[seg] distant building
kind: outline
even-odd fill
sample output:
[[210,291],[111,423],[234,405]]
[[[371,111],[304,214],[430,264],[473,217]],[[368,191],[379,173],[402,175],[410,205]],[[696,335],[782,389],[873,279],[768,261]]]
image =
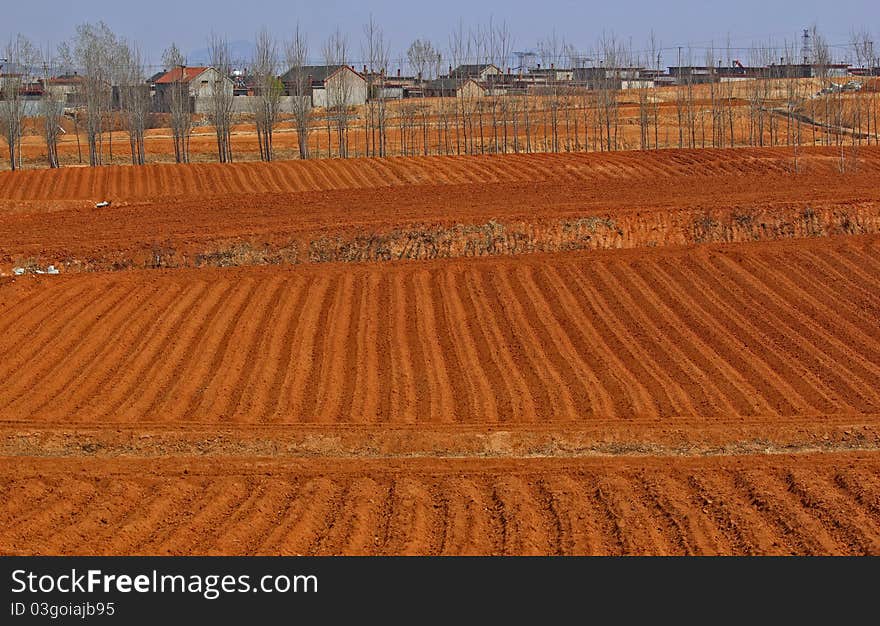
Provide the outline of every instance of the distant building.
[[422,81],[418,76],[403,76],[399,68],[394,75],[388,75],[384,72],[368,72],[366,65],[361,72],[368,84],[368,99],[400,99],[418,97],[423,96]]
[[829,78],[840,77],[846,77],[849,73],[849,65],[844,63],[831,63],[823,65],[804,63],[798,64],[784,63],[782,58],[779,64],[772,64],[766,68],[768,76],[772,78],[816,78],[824,76]]
[[670,66],[668,69],[668,74],[676,84],[699,84],[717,82],[718,78],[715,67],[709,66]]
[[47,79],[43,82],[44,90],[50,94],[56,101],[62,103],[66,107],[73,107],[80,106],[84,104],[81,91],[82,77],[76,74],[69,74]]
[[526,78],[534,84],[538,84],[542,83],[546,84],[566,82],[571,82],[574,77],[574,70],[566,68],[557,68],[554,63],[548,67],[542,68],[540,65],[528,71]]
[[477,81],[487,81],[493,76],[504,73],[495,64],[464,64],[452,69],[450,66],[448,77],[463,81],[469,79],[473,79]]
[[473,79],[467,79],[457,88],[456,93],[457,97],[469,99],[484,97],[487,93],[487,89],[485,85]]
[[632,88],[639,85],[639,81],[646,80],[654,81],[655,72],[650,72],[646,74],[644,68],[636,67],[612,67],[599,66],[595,67],[578,67],[572,69],[572,83],[579,87],[587,89],[615,89]]
[[[313,107],[331,107],[343,104],[347,106],[355,106],[364,104],[367,100],[367,82],[365,77],[347,65],[323,65],[321,66],[304,66],[300,70],[307,78],[307,86]],[[282,75],[281,80],[290,94],[293,90],[295,79],[294,70],[292,69]]]
[[729,66],[669,66],[667,75],[672,83],[688,83],[695,84],[722,81],[740,80],[752,78],[814,78],[824,76],[831,78],[836,77],[846,77],[849,73],[849,65],[842,63],[833,63],[821,66],[816,64],[804,63],[786,63],[784,59],[780,59],[780,63],[761,67],[745,67],[739,61],[735,61]]
[[458,84],[457,79],[446,77],[443,77],[427,81],[424,86],[424,95],[427,97],[451,97],[456,95]]
[[155,79],[154,110],[160,112],[169,112],[171,103],[171,90],[174,84],[183,83],[187,86],[193,112],[199,113],[206,112],[215,89],[214,85],[222,82],[222,89],[231,95],[233,91],[233,82],[228,76],[224,76],[213,67],[198,66],[194,67],[183,66],[174,68],[165,72]]

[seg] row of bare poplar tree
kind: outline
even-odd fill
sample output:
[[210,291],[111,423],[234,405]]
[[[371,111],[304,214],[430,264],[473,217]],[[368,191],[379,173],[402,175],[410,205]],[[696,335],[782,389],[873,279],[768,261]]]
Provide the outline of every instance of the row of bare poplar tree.
[[[328,90],[324,108],[312,109],[310,51],[306,34],[297,26],[287,41],[277,41],[265,29],[257,35],[254,56],[246,64],[254,97],[249,99],[261,160],[274,159],[273,136],[281,120],[282,98],[288,93],[299,158],[365,156],[585,151],[604,151],[634,148],[789,145],[796,149],[806,143],[876,143],[878,138],[876,90],[863,89],[847,100],[840,88],[816,95],[814,85],[831,86],[829,45],[814,26],[811,35],[811,59],[802,59],[818,69],[817,82],[804,81],[800,73],[781,73],[773,67],[795,67],[801,60],[796,44],[753,46],[747,63],[767,69],[747,83],[717,80],[712,74],[736,63],[730,48],[707,48],[700,64],[711,76],[682,75],[672,93],[661,96],[647,81],[630,81],[634,88],[622,96],[626,69],[637,67],[661,73],[662,47],[653,35],[644,51],[636,52],[613,36],[602,36],[595,50],[583,55],[554,34],[539,42],[537,56],[543,68],[604,68],[591,74],[586,84],[559,78],[553,72],[540,88],[513,92],[503,86],[504,76],[488,77],[482,89],[463,89],[469,76],[452,71],[440,88],[459,96],[431,99],[396,100],[386,87],[391,51],[381,27],[372,19],[364,26],[360,49],[369,98],[364,106],[354,107],[348,81]],[[6,47],[7,66],[26,70],[4,74],[0,86],[0,122],[13,169],[20,167],[25,104],[22,87],[36,75],[46,80],[59,71],[76,71],[76,107],[66,112],[73,121],[80,161],[83,157],[79,139],[84,133],[89,165],[97,166],[113,160],[113,133],[105,132],[121,122],[128,138],[132,164],[145,163],[145,132],[150,125],[151,97],[143,57],[137,45],[115,35],[103,22],[79,25],[74,37],[49,56],[20,35]],[[431,41],[417,39],[407,48],[405,63],[422,85],[463,64],[494,65],[508,72],[514,40],[506,24],[490,23],[466,29],[461,21],[450,37],[446,54]],[[174,43],[163,53],[163,68],[173,71],[168,104],[175,161],[188,162],[195,118],[187,82],[185,57]],[[215,130],[218,161],[233,161],[232,127],[236,118],[233,93],[222,80],[213,80],[205,120]],[[65,107],[55,90],[45,89],[38,107],[50,167],[59,167],[58,144]],[[328,66],[354,66],[348,37],[337,28],[321,47],[321,62]],[[234,65],[227,40],[213,33],[208,40],[209,64],[222,76],[231,76]],[[859,67],[876,65],[870,35],[861,31],[851,37],[851,50]],[[678,48],[678,66],[696,64],[691,49]],[[621,115],[621,104],[636,104],[636,120]],[[638,124],[638,142],[633,143],[624,126]],[[364,135],[353,143],[355,131]],[[278,77],[286,69],[285,83]]]
[[[21,144],[26,101],[23,93],[32,80],[39,78],[45,82],[54,77],[59,68],[77,68],[76,96],[82,107],[73,117],[78,142],[82,123],[86,141],[89,164],[96,167],[112,157],[112,136],[104,133],[115,108],[123,119],[129,140],[132,162],[139,165],[145,162],[145,137],[151,105],[150,89],[144,74],[144,63],[139,47],[116,36],[103,22],[79,25],[73,40],[60,44],[54,57],[45,53],[20,34],[8,44],[5,51],[6,64],[11,70],[2,76],[0,107],[0,125],[9,150],[10,161],[14,170],[22,165]],[[65,104],[56,90],[44,89],[39,108],[49,167],[59,167],[58,141],[63,129],[61,125]]]

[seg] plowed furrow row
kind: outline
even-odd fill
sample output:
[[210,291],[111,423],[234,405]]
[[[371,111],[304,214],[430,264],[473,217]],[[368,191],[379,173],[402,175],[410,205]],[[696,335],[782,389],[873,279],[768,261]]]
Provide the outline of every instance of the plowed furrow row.
[[[419,413],[419,408],[424,409],[424,403],[419,407],[419,391],[416,378],[418,371],[424,366],[416,363],[413,349],[416,345],[416,337],[409,335],[407,331],[407,295],[405,291],[406,275],[397,273],[382,283],[388,293],[388,307],[385,313],[388,317],[390,344],[393,350],[389,353],[390,363],[395,389],[392,390],[388,416],[394,421],[401,420],[409,423],[427,417],[424,413]],[[422,387],[422,396],[430,391]]]
[[[775,325],[769,324],[759,318],[741,301],[740,291],[733,289],[729,283],[703,266],[693,263],[679,268],[693,277],[697,289],[691,293],[699,294],[701,288],[711,294],[710,300],[715,307],[720,310],[736,332],[737,336],[743,339],[768,366],[774,378],[780,378],[793,389],[792,397],[806,403],[815,412],[832,412],[838,409],[834,397],[834,393],[823,384],[817,382],[815,378],[803,365],[797,356],[789,354],[786,338]],[[781,338],[779,343],[772,340],[774,335]]]
[[380,469],[285,476],[268,473],[188,476],[139,476],[124,469],[112,477],[102,474],[94,481],[55,473],[41,488],[28,477],[12,478],[14,488],[21,485],[38,497],[28,500],[28,507],[0,507],[0,551],[76,554],[127,552],[143,554],[775,554],[877,554],[880,531],[877,513],[877,483],[871,469],[842,471],[818,459],[799,459],[788,468],[711,461],[694,467],[673,463],[669,465],[586,467],[582,470],[540,470],[521,468],[451,471],[421,469],[390,474]]
[[[355,189],[424,184],[429,181],[433,184],[538,182],[548,180],[565,181],[653,181],[670,177],[707,178],[723,176],[790,176],[779,164],[788,153],[781,149],[741,148],[714,152],[710,159],[704,153],[711,150],[668,150],[636,153],[522,154],[458,157],[447,156],[371,159],[317,159],[264,163],[242,162],[231,164],[192,164],[185,166],[153,164],[142,167],[63,168],[59,170],[30,170],[0,173],[0,193],[4,199],[33,202],[62,198],[96,202],[107,198],[130,199],[179,195],[228,196],[232,194],[294,192],[317,190]],[[808,147],[800,157],[810,168],[812,177],[836,175],[832,163],[833,149]],[[865,146],[859,154],[861,173],[868,174],[877,167],[877,151]],[[549,137],[536,135],[531,138],[533,146],[543,145]]]
[[584,356],[584,361],[591,364],[598,380],[598,386],[605,391],[614,403],[613,410],[609,411],[610,416],[634,415],[643,416],[657,414],[656,405],[648,390],[626,365],[607,339],[608,335],[604,332],[601,320],[593,322],[583,302],[554,267],[548,266],[539,274],[543,280],[537,280],[536,284],[541,287],[546,301],[558,314],[559,324],[564,328],[570,325],[572,331],[569,336],[578,338],[578,352]]
[[612,349],[619,354],[633,374],[648,386],[661,415],[675,415],[690,414],[693,409],[684,391],[665,371],[659,364],[666,360],[665,355],[659,363],[653,359],[648,350],[654,347],[647,342],[649,338],[627,307],[617,300],[615,291],[608,292],[609,284],[604,282],[598,275],[604,271],[600,264],[596,264],[595,272],[588,284],[578,270],[567,274],[569,278],[573,278],[580,291],[580,296],[589,302],[592,308],[591,317],[602,322],[607,330],[599,332],[612,334],[615,340]]
[[[770,400],[779,393],[767,379],[766,375],[757,371],[751,361],[744,357],[742,344],[709,311],[704,311],[689,289],[679,281],[671,280],[660,264],[640,267],[643,282],[648,280],[669,318],[678,320],[692,343],[697,346],[697,355],[705,355],[707,362],[705,369],[710,376],[727,382],[731,389],[729,395],[739,414],[771,414],[776,410]],[[763,387],[768,391],[758,392]]]
[[303,282],[297,281],[296,287],[286,294],[283,302],[276,311],[278,321],[273,326],[273,333],[279,338],[271,343],[271,350],[267,356],[267,361],[276,365],[272,368],[261,368],[261,383],[257,388],[246,390],[253,399],[250,407],[249,418],[263,422],[278,421],[278,408],[283,400],[282,390],[286,388],[285,384],[289,377],[294,356],[296,332],[301,314],[308,300],[310,291],[314,290],[315,281]]
[[[877,316],[871,313],[869,307],[854,292],[854,286],[843,275],[832,271],[818,258],[800,254],[796,264],[780,264],[776,258],[768,259],[767,263],[774,263],[773,270],[782,274],[788,283],[804,293],[804,297],[836,322],[843,321],[846,325],[847,331],[859,340],[860,349],[864,351],[865,357],[875,362],[880,361],[876,346],[880,340],[880,329],[873,324]],[[859,288],[865,287],[860,281]]]
[[[154,419],[162,414],[167,402],[173,399],[171,408],[173,417],[179,419],[190,401],[207,388],[200,384],[199,371],[203,371],[215,352],[211,349],[219,341],[222,345],[230,331],[229,327],[212,328],[216,319],[228,319],[235,307],[245,305],[246,286],[240,285],[232,287],[227,283],[220,283],[216,291],[202,301],[200,307],[184,325],[180,337],[184,339],[174,346],[172,361],[176,364],[170,372],[167,368],[157,369],[163,376],[145,386],[144,393],[134,398],[129,410],[148,419]],[[183,377],[174,374],[181,371],[189,371],[191,376]]]
[[266,537],[257,542],[255,550],[256,554],[273,555],[296,555],[304,553],[310,539],[320,529],[313,529],[317,519],[323,520],[328,501],[328,493],[333,487],[333,483],[327,478],[310,479],[297,486],[295,493],[285,499],[279,510],[279,514]]
[[[844,264],[833,264],[846,248],[870,249],[870,237],[853,242],[809,243],[830,256],[797,253],[800,245],[714,247],[693,255],[680,251],[531,257],[375,265],[131,272],[122,278],[101,274],[54,277],[33,284],[47,294],[30,302],[35,314],[20,326],[10,323],[0,341],[0,419],[34,423],[315,423],[328,425],[438,423],[480,424],[569,422],[639,418],[763,419],[880,412],[880,345],[876,310],[867,291],[848,300],[848,286],[864,283]],[[851,276],[841,287],[837,275]]]
[[483,302],[492,302],[498,305],[485,310],[486,315],[493,314],[493,326],[499,330],[505,350],[516,360],[516,364],[523,373],[535,408],[534,417],[543,422],[545,411],[549,410],[549,414],[562,416],[574,414],[575,409],[570,395],[564,386],[556,366],[544,351],[541,341],[522,306],[519,297],[511,291],[509,282],[503,280],[504,272],[480,272],[478,276],[477,290],[474,295]]
[[481,357],[481,348],[479,335],[472,330],[472,319],[468,317],[465,301],[456,290],[457,282],[453,269],[447,268],[433,282],[432,296],[440,305],[443,315],[442,327],[446,331],[439,334],[444,347],[444,358],[448,358],[452,368],[450,374],[464,386],[465,392],[462,400],[467,399],[466,412],[457,416],[459,421],[465,420],[468,415],[479,414],[484,415],[487,421],[510,419],[511,413],[508,396],[503,393],[497,394],[497,388],[489,377],[494,368],[494,362],[486,363],[493,356],[489,353],[484,361]]
[[759,281],[734,262],[724,257],[719,257],[719,261],[725,268],[722,273],[730,277],[733,283],[739,286],[744,297],[745,308],[754,312],[752,319],[760,321],[777,345],[786,349],[793,358],[809,369],[809,374],[805,374],[814,384],[826,386],[843,409],[862,410],[870,412],[878,407],[878,398],[867,383],[849,368],[849,358],[843,358],[831,336],[803,316],[798,314],[791,296],[784,300],[779,299],[764,282]]
[[[614,416],[614,397],[602,384],[594,369],[581,359],[581,354],[557,314],[556,298],[549,302],[538,285],[544,280],[543,275],[534,273],[533,268],[525,268],[521,275],[508,276],[521,291],[519,300],[526,311],[527,318],[534,321],[542,337],[541,341],[545,348],[545,354],[556,361],[562,384],[571,386],[570,401],[574,403],[575,414],[581,417],[596,415],[605,417]],[[569,316],[561,318],[567,320]]]
[[423,380],[424,385],[433,390],[430,403],[430,421],[443,423],[455,421],[457,416],[467,415],[467,409],[459,404],[466,399],[467,390],[459,384],[458,377],[453,374],[457,371],[456,363],[457,357],[455,349],[450,347],[450,338],[456,332],[454,328],[441,326],[441,316],[442,303],[434,298],[431,288],[432,283],[438,282],[437,273],[419,272],[413,276],[413,291],[410,309],[408,313],[411,336],[417,337],[423,364]]
[[282,279],[275,287],[261,312],[256,314],[257,320],[250,332],[250,340],[243,349],[244,353],[237,373],[233,378],[237,384],[227,384],[227,397],[224,414],[237,421],[247,421],[252,418],[254,406],[253,398],[255,391],[262,388],[265,381],[260,375],[269,369],[262,366],[264,362],[279,363],[272,358],[270,350],[278,345],[277,336],[291,322],[280,313],[286,310],[289,302],[288,297],[297,293],[290,281]]
[[303,421],[311,418],[302,407],[302,398],[304,390],[310,383],[309,376],[314,369],[320,367],[321,363],[314,347],[321,338],[317,336],[320,328],[326,321],[333,294],[329,280],[318,280],[310,285],[299,318],[295,322],[297,331],[292,338],[292,345],[289,361],[283,361],[278,373],[284,379],[284,383],[278,390],[280,401],[274,413],[273,421],[289,421],[291,415],[296,415]]
[[[861,381],[880,380],[880,351],[878,342],[867,337],[858,326],[852,325],[844,314],[845,302],[835,301],[829,306],[811,294],[802,284],[791,280],[782,271],[775,271],[757,258],[747,260],[747,268],[756,268],[754,272],[756,276],[766,271],[767,277],[762,279],[762,284],[767,286],[785,306],[793,306],[802,325],[808,327],[817,338],[818,343],[824,347],[831,357],[840,360],[842,354],[847,354],[847,365]],[[865,324],[866,328],[872,328],[873,324]],[[825,287],[819,283],[818,287]]]
[[[199,327],[204,311],[212,302],[216,304],[226,289],[225,284],[208,285],[204,283],[197,283],[174,304],[174,314],[155,327],[149,334],[145,334],[137,349],[130,351],[131,363],[122,362],[116,372],[114,384],[108,385],[110,392],[106,398],[99,420],[123,420],[134,412],[128,409],[136,401],[147,398],[148,390],[153,393],[161,392],[160,382],[163,377],[167,379],[173,377],[173,371],[169,372],[167,367],[158,367],[157,363],[174,364],[179,367],[178,355],[187,348],[189,339]],[[140,417],[145,412],[137,412]]]
[[513,360],[512,356],[505,350],[493,317],[487,317],[486,308],[479,295],[474,293],[471,276],[462,272],[456,272],[447,283],[448,297],[458,309],[456,312],[463,326],[462,332],[473,341],[473,357],[466,362],[479,364],[483,372],[476,371],[489,389],[488,397],[492,399],[497,409],[498,422],[527,420],[535,412],[533,400],[530,396],[521,372]]
[[[162,354],[164,343],[170,339],[178,325],[188,318],[183,314],[194,309],[205,289],[205,284],[197,284],[188,288],[177,285],[170,285],[145,309],[149,314],[138,317],[139,324],[123,339],[117,344],[121,357],[117,354],[113,360],[109,359],[99,367],[92,370],[71,399],[70,404],[82,407],[80,413],[92,411],[100,418],[108,416],[112,419],[116,417],[115,412],[127,398],[130,391],[143,377],[142,367],[146,368],[151,362],[154,354]],[[96,391],[110,390],[100,397]]]
[[701,391],[696,394],[692,388],[688,394],[700,404],[704,415],[719,414],[746,414],[749,410],[741,397],[728,397],[724,378],[714,367],[713,363],[705,356],[713,354],[705,346],[701,346],[697,338],[675,322],[676,318],[673,310],[665,308],[654,290],[636,273],[623,264],[606,266],[609,278],[616,281],[617,288],[632,305],[644,311],[645,326],[652,336],[666,338],[661,352],[676,358],[682,373],[676,379],[692,380]]
[[[105,343],[84,341],[76,350],[66,350],[58,357],[58,367],[41,375],[39,388],[29,393],[22,393],[19,397],[22,412],[37,413],[47,409],[52,409],[55,403],[63,403],[73,390],[80,388],[94,373],[95,369],[112,359],[121,337],[133,327],[144,321],[143,317],[137,314],[145,303],[155,297],[156,288],[152,289],[135,290],[125,296],[123,306],[111,307],[109,314],[96,325],[109,335]],[[15,410],[14,403],[9,410]]]

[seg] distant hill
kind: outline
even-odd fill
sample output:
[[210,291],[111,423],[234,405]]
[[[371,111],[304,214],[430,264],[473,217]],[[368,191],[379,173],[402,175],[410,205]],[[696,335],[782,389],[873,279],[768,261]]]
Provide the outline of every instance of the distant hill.
[[[255,46],[252,42],[244,40],[229,41],[230,56],[233,66],[244,64],[248,64],[252,61],[255,50]],[[210,52],[208,47],[204,47],[190,52],[187,56],[187,63],[190,65],[210,65]]]

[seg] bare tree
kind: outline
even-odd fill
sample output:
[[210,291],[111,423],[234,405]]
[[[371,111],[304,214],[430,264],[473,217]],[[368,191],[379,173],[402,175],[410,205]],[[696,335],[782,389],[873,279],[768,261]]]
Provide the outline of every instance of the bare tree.
[[830,79],[832,58],[829,44],[814,23],[809,32],[811,40],[813,70],[818,77],[822,88],[831,88],[829,93],[823,95],[824,115],[823,121],[829,132],[826,132],[826,142],[829,146],[833,140],[840,147],[838,167],[840,171],[844,172],[857,165],[857,159],[854,151],[852,160],[848,161],[841,130],[844,125],[843,110],[842,90],[834,88],[833,83]]
[[188,84],[185,78],[186,60],[176,45],[172,43],[163,53],[163,63],[165,68],[173,73],[174,80],[168,88],[169,94],[168,106],[171,114],[171,126],[176,163],[189,163],[189,145],[192,128],[192,108]]
[[[425,82],[430,78],[429,74],[436,65],[438,53],[431,42],[426,40],[416,39],[411,44],[407,50],[407,58],[411,69],[415,74],[421,89],[421,98],[425,98]],[[422,136],[423,152],[426,156],[429,152],[428,141],[428,109],[424,104],[421,108]]]
[[[474,51],[474,57],[480,67],[489,64],[490,29],[485,30],[478,25],[475,29],[470,31],[471,46]],[[491,87],[484,90],[475,78],[480,88],[475,90],[471,95],[472,110],[477,114],[477,130],[479,138],[479,153],[483,154],[485,150],[484,113],[486,109],[486,102],[482,95],[490,91]],[[471,137],[475,137],[475,133],[472,128]],[[483,85],[490,85],[488,79]],[[476,148],[471,151],[477,153]]]
[[253,109],[261,159],[267,161],[271,161],[273,157],[273,132],[278,120],[283,86],[277,76],[278,70],[278,57],[277,44],[265,28],[258,34],[253,64],[254,93]]
[[[872,44],[868,31],[862,30],[860,31],[852,31],[850,35],[850,44],[852,47],[857,67],[862,68],[870,67],[871,55],[870,49]],[[857,137],[860,144],[863,137],[862,130],[862,114],[863,105],[862,90],[855,93],[854,123],[853,127],[855,131],[854,138]],[[867,131],[865,137],[870,144],[870,113],[867,118]]]
[[129,136],[132,164],[142,166],[145,162],[145,133],[151,104],[149,86],[146,82],[144,67],[140,51],[137,46],[130,45],[126,42],[120,42],[119,51],[119,74],[120,78],[118,82],[120,106],[125,118],[127,132]]
[[692,49],[688,46],[687,55],[687,62],[688,70],[685,75],[685,100],[684,104],[685,118],[687,126],[687,136],[690,148],[696,148],[696,115],[694,86],[696,78],[693,69],[693,54]]
[[763,68],[755,79],[750,82],[748,94],[749,106],[749,122],[748,126],[749,146],[764,146],[765,126],[766,102],[768,98],[768,82],[770,78],[768,64],[769,57],[766,49],[753,47],[750,59],[750,65]]
[[362,54],[367,64],[367,101],[365,125],[365,143],[367,154],[373,156],[387,156],[387,107],[384,89],[390,52],[382,30],[371,15],[369,21],[363,28],[364,40],[362,46]]
[[462,89],[463,83],[467,78],[459,68],[471,58],[471,42],[464,30],[463,21],[460,19],[457,29],[453,31],[449,38],[449,46],[451,61],[449,77],[454,83],[456,90],[462,96],[455,99],[455,116],[453,127],[455,134],[455,153],[460,155],[463,151],[469,154],[469,124],[471,112],[470,100]]
[[411,69],[415,74],[416,79],[422,84],[427,78],[429,70],[432,68],[437,52],[431,42],[427,40],[416,39],[410,45],[407,50],[406,54],[409,65]]
[[305,70],[308,54],[308,44],[306,36],[297,23],[291,40],[287,43],[286,56],[289,71],[287,75],[289,81],[287,87],[293,97],[293,111],[298,140],[299,155],[301,159],[309,159],[309,135],[311,128],[311,122],[312,110],[310,98],[310,78]]
[[351,82],[346,74],[344,68],[348,67],[349,58],[347,38],[338,27],[329,37],[325,43],[323,52],[326,65],[330,68],[337,67],[341,69],[338,78],[332,81],[331,69],[326,78],[324,87],[327,104],[328,121],[332,119],[336,128],[338,155],[343,158],[348,157],[348,129],[352,96]]
[[[496,25],[491,18],[485,36],[487,41],[486,48],[486,62],[499,68],[502,74],[488,74],[487,79],[487,84],[492,127],[492,152],[497,153],[506,150],[506,114],[507,114],[504,71],[511,53],[513,42],[512,35],[506,22]],[[499,131],[503,133],[503,143],[499,136]]]
[[[860,137],[864,136],[865,140],[869,144],[878,142],[878,131],[876,113],[876,88],[863,88],[857,92],[857,131]],[[857,65],[865,70],[870,74],[878,61],[874,54],[874,47],[870,33],[866,30],[862,29],[851,33],[851,41]],[[862,135],[862,116],[863,112],[865,117],[865,126],[864,135]]]
[[[652,29],[649,41],[650,58],[649,67],[653,64],[654,72],[655,76],[659,75],[662,45],[656,38],[655,34]],[[659,149],[659,120],[660,102],[659,98],[654,97],[651,105],[654,128],[654,149]]]
[[27,38],[20,34],[10,41],[5,49],[5,63],[7,70],[0,78],[0,129],[7,143],[11,170],[15,170],[21,166],[21,145],[25,102],[23,98],[22,91],[31,79],[38,60],[38,52]]
[[618,90],[621,84],[624,69],[626,53],[622,46],[613,35],[603,35],[599,43],[599,47],[604,69],[600,74],[597,92],[598,118],[600,125],[600,133],[605,136],[600,138],[600,146],[604,146],[605,150],[618,150],[619,111],[618,104]]
[[[734,147],[736,139],[734,125],[734,81],[722,82],[722,90],[724,101],[725,121],[725,128],[729,147]],[[732,67],[736,62],[740,67],[742,64],[734,60],[731,54],[731,46],[729,34],[726,43],[726,63],[728,67]]]
[[[559,152],[559,115],[561,104],[560,86],[555,75],[555,69],[565,49],[565,42],[558,39],[554,30],[551,36],[539,42],[538,47],[541,62],[547,75],[546,85],[543,90],[544,114],[549,117],[549,147],[545,144],[544,151]],[[543,124],[546,144],[547,119]]]
[[[449,140],[449,122],[446,103],[446,98],[439,97],[439,117],[436,125],[437,137],[437,154],[449,154],[450,147]],[[443,54],[438,50],[432,62],[433,69],[432,76],[439,81],[444,61]],[[442,83],[440,83],[441,87],[440,92],[442,95]]]
[[[708,112],[710,120],[710,141],[712,147],[717,147],[720,140],[718,134],[721,126],[720,121],[719,92],[717,83],[719,79],[715,65],[715,50],[714,44],[705,50],[705,67],[708,74],[710,107]],[[700,107],[701,147],[706,147],[706,126],[705,119],[706,117],[704,107]]]
[[786,131],[787,144],[793,148],[793,171],[798,172],[800,168],[799,157],[799,149],[801,141],[801,116],[800,109],[802,104],[801,89],[802,81],[798,75],[797,52],[795,45],[786,41],[784,47],[784,57],[786,69],[782,77],[784,86],[785,97]]
[[43,131],[47,149],[47,163],[50,168],[56,168],[60,167],[58,151],[58,139],[61,128],[61,122],[63,115],[63,102],[59,99],[56,91],[49,86],[49,78],[53,74],[51,70],[52,66],[48,60],[43,60],[42,65],[42,80],[43,86],[40,107],[40,111],[44,121]]
[[[637,91],[638,99],[638,118],[640,133],[639,144],[640,150],[645,150],[650,149],[651,145],[650,127],[652,120],[652,101],[657,99],[651,93],[648,81],[639,79]],[[653,32],[649,44],[650,50],[647,55],[647,62],[640,57],[638,64],[640,67],[648,67],[654,54],[654,49]]]
[[87,23],[79,25],[75,36],[70,44],[63,44],[59,48],[59,53],[67,66],[79,68],[81,78],[77,84],[78,105],[85,105],[86,131],[89,152],[89,164],[93,167],[103,164],[103,132],[105,128],[105,119],[111,108],[112,94],[112,74],[118,48],[116,37],[105,23],[101,21],[95,24]]
[[[829,81],[831,57],[830,54],[830,49],[824,37],[818,29],[817,25],[814,24],[809,30],[809,34],[811,42],[813,72],[819,80],[821,87],[827,87]],[[832,108],[834,103],[832,98],[826,96],[822,98],[824,109],[824,123],[829,125],[832,121]],[[826,142],[829,146],[832,141],[832,133],[826,133]]]
[[208,45],[211,64],[218,74],[210,85],[211,90],[209,111],[207,115],[209,122],[214,126],[217,142],[218,156],[221,163],[232,162],[231,131],[233,112],[233,91],[228,79],[232,71],[229,47],[225,38],[212,34],[209,39]]

